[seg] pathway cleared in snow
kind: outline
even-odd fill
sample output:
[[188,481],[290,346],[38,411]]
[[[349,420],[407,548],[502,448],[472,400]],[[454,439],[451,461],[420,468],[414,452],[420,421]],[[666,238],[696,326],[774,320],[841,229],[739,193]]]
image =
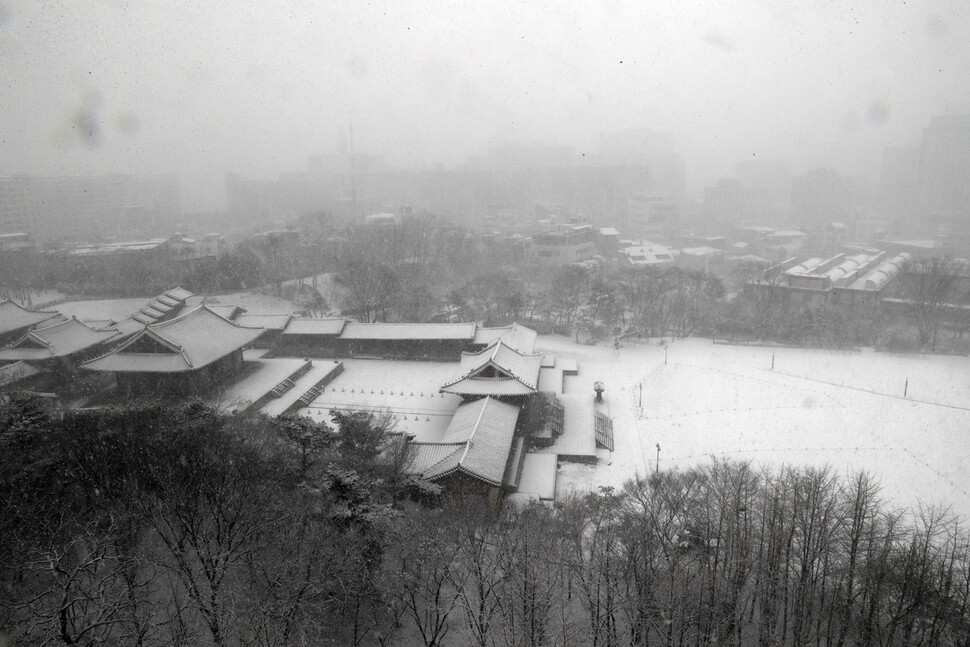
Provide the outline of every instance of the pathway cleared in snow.
[[614,427],[615,450],[596,466],[564,465],[560,473],[560,489],[620,485],[629,478],[656,470],[658,443],[660,469],[685,468],[714,457],[749,461],[764,465],[827,465],[844,476],[865,469],[881,480],[884,496],[901,506],[912,507],[920,503],[950,505],[953,511],[970,518],[970,360],[962,357],[924,356],[722,345],[699,339],[677,340],[665,348],[655,344],[625,345],[617,354],[612,348],[574,344],[566,338],[541,336],[538,350],[580,358],[580,375],[567,381],[566,393],[584,393],[593,398],[592,382],[602,379]]

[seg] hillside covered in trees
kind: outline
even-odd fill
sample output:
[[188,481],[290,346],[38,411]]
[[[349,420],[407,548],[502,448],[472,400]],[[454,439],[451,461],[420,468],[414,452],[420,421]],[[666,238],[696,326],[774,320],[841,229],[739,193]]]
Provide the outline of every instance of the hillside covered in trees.
[[404,475],[408,457],[404,446],[382,418],[333,412],[340,431],[307,420],[224,414],[193,403],[175,409],[154,404],[55,415],[38,400],[14,394],[0,408],[0,623],[18,644],[77,645],[598,645],[967,645],[970,640],[970,554],[964,525],[938,509],[905,514],[881,504],[877,485],[863,474],[846,481],[824,471],[793,468],[762,472],[744,463],[714,462],[684,473],[660,473],[622,488],[569,497],[555,505],[489,510],[479,498],[451,498]]

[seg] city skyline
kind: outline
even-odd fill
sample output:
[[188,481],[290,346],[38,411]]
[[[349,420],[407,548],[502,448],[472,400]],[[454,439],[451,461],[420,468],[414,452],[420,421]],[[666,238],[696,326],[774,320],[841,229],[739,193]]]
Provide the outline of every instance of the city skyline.
[[746,158],[789,160],[795,173],[821,166],[876,177],[884,146],[916,143],[933,114],[944,114],[970,96],[968,14],[960,3],[926,1],[897,6],[834,7],[818,2],[795,8],[742,1],[671,9],[628,4],[562,6],[504,3],[443,7],[419,3],[366,5],[249,3],[245,11],[225,12],[220,5],[102,2],[81,8],[61,3],[4,5],[0,22],[0,53],[7,62],[8,82],[0,90],[0,103],[9,124],[0,144],[0,174],[181,173],[186,211],[224,208],[223,179],[227,171],[264,179],[303,168],[306,158],[339,150],[341,137],[352,125],[354,150],[384,155],[392,166],[410,168],[452,167],[505,142],[562,144],[595,155],[602,134],[642,126],[670,136],[686,164],[688,194],[695,196]]

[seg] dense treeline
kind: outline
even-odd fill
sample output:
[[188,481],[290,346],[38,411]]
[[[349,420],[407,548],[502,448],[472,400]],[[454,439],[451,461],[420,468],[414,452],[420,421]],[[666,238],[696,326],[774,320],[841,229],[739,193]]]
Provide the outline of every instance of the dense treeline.
[[[297,310],[314,317],[336,308],[361,321],[482,321],[491,326],[520,321],[541,331],[573,335],[579,340],[609,339],[627,334],[649,337],[704,335],[737,340],[841,348],[864,345],[895,350],[967,350],[970,308],[959,305],[968,300],[965,263],[945,257],[911,261],[898,277],[898,294],[908,305],[852,307],[830,303],[811,305],[790,297],[785,289],[750,289],[750,281],[765,281],[764,265],[741,265],[722,277],[672,266],[634,267],[617,262],[559,267],[538,267],[524,248],[499,239],[479,236],[428,215],[407,219],[395,226],[350,226],[326,213],[308,215],[290,224],[290,230],[249,238],[221,256],[182,260],[134,255],[73,262],[68,256],[22,252],[0,254],[4,288],[16,293],[30,287],[55,287],[68,292],[110,296],[155,295],[176,284],[206,294],[258,288],[294,300]],[[329,272],[341,287],[342,303],[327,303],[313,287],[294,280]]]
[[106,645],[598,645],[969,645],[970,636],[970,548],[966,531],[939,509],[906,516],[881,503],[877,486],[863,474],[846,481],[825,470],[788,468],[762,472],[740,463],[715,462],[681,473],[664,473],[555,504],[490,510],[479,499],[455,499],[405,476],[408,455],[384,418],[334,412],[341,431],[306,420],[223,415],[195,403],[171,409],[155,405],[54,415],[35,400],[15,395],[0,409],[0,620],[23,644]]

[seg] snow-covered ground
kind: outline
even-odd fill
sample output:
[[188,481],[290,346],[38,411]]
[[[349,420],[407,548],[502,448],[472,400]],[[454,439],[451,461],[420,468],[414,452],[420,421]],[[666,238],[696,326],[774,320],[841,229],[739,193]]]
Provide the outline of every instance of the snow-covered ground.
[[243,409],[251,403],[257,400],[271,390],[284,379],[289,377],[306,363],[304,359],[288,358],[264,359],[261,355],[261,351],[246,350],[243,355],[247,362],[243,375],[216,394],[211,399],[212,404],[227,410]]
[[459,363],[382,360],[343,359],[345,369],[309,407],[301,409],[299,413],[319,421],[330,422],[329,410],[333,408],[372,411],[390,410],[396,417],[396,430],[415,435],[417,441],[435,441],[440,439],[461,400],[459,396],[439,393],[439,388],[458,373]]
[[655,470],[658,444],[660,469],[684,468],[715,456],[769,465],[827,465],[844,476],[865,469],[882,481],[884,497],[909,508],[919,503],[950,505],[953,511],[970,518],[970,360],[962,357],[923,356],[721,345],[699,339],[676,340],[665,349],[655,344],[625,345],[616,353],[612,348],[576,344],[563,337],[540,336],[537,349],[580,359],[580,375],[566,379],[566,392],[593,395],[593,381],[603,380],[609,414],[614,420],[615,451],[597,467],[565,464],[560,471],[559,490],[622,484],[626,479]]
[[[327,302],[331,309],[335,310],[339,310],[346,297],[346,289],[335,281],[332,273],[323,273],[316,275],[316,288],[321,295]],[[301,283],[308,286],[313,284],[313,275],[299,279],[288,280],[283,284],[287,286]]]
[[261,412],[271,416],[277,416],[282,414],[312,387],[316,385],[331,373],[339,368],[339,362],[325,359],[313,359],[311,368],[303,375],[296,379],[294,386],[280,397],[271,400],[260,409]]

